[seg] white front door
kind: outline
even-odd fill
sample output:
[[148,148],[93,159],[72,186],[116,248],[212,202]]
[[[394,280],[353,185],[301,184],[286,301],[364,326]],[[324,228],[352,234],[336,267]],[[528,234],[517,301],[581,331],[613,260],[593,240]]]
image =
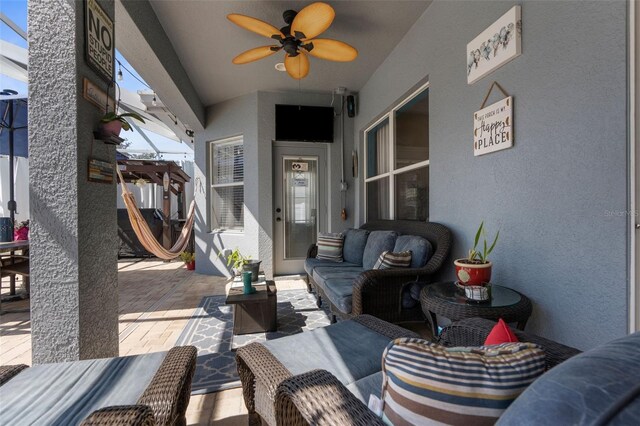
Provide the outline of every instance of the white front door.
[[304,262],[309,246],[316,242],[317,232],[326,230],[326,169],[326,149],[324,145],[311,144],[307,146],[301,143],[293,145],[275,143],[274,148],[274,243],[274,275],[281,275],[304,273]]

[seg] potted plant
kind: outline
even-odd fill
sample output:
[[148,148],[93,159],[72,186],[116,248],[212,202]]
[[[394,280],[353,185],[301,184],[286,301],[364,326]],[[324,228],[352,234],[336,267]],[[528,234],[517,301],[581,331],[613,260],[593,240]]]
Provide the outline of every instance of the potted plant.
[[262,261],[256,260],[252,260],[250,256],[246,256],[242,255],[239,249],[235,248],[232,252],[227,255],[227,266],[233,270],[236,275],[240,275],[242,271],[247,271],[252,273],[252,282],[258,282],[259,268]]
[[120,114],[110,111],[103,116],[101,120],[101,133],[105,135],[113,135],[118,136],[123,128],[126,131],[132,130],[130,125],[124,117],[130,117],[144,123],[144,119],[139,115],[135,113],[131,112]]
[[[482,222],[479,227],[476,233],[473,247],[469,252],[467,258],[458,259],[454,261],[456,271],[456,275],[461,285],[483,285],[490,282],[492,268],[492,264],[488,259],[488,257],[495,247],[499,237],[499,230],[496,234],[490,246],[488,244],[484,227],[484,222]],[[477,249],[482,235],[484,238],[482,246],[482,250]]]
[[195,253],[191,252],[183,251],[185,252],[180,253],[180,257],[183,262],[185,263],[187,270],[194,270],[195,268]]

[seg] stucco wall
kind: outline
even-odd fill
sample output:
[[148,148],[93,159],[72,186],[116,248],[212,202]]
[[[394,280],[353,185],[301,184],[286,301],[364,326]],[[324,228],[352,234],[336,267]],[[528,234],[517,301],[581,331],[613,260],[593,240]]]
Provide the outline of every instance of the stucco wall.
[[[360,112],[355,123],[355,136],[360,142],[363,128],[421,79],[428,75],[430,84],[430,220],[447,224],[454,232],[453,258],[462,257],[472,243],[474,231],[483,219],[489,231],[501,230],[500,240],[491,258],[495,263],[493,281],[517,289],[532,298],[535,308],[526,330],[585,349],[627,332],[627,249],[626,216],[619,214],[627,210],[626,55],[626,2],[522,2],[523,35],[521,56],[472,85],[466,85],[466,44],[513,6],[514,2],[435,2],[431,5],[360,91]],[[474,158],[472,147],[472,119],[492,81],[497,80],[514,98],[514,148]],[[453,267],[447,265],[446,277],[453,278]],[[361,185],[358,193],[363,206]]]
[[[244,253],[263,261],[262,266],[268,276],[273,275],[273,173],[272,148],[275,137],[275,104],[292,104],[330,106],[332,95],[300,92],[258,92],[214,105],[207,109],[207,125],[204,133],[197,135],[195,147],[195,196],[197,204],[196,237],[197,256],[196,267],[198,272],[209,274],[223,274],[227,271],[224,263],[216,254],[224,249],[237,247]],[[207,174],[209,169],[209,142],[243,134],[244,138],[245,172],[244,190],[245,194],[245,228],[243,233],[226,232],[210,233],[211,224],[209,196],[210,184]],[[329,208],[328,231],[340,231],[353,225],[353,215],[343,222],[340,217],[340,168],[339,119],[334,122],[335,143],[328,144]],[[345,118],[345,162],[350,165],[352,147],[353,119]],[[349,165],[345,178],[351,189],[353,184]],[[353,212],[353,197],[350,195],[346,211]],[[334,105],[340,104],[337,96]]]
[[[118,297],[117,258],[118,242],[116,220],[116,184],[88,183],[88,161],[90,157],[105,161],[115,161],[115,147],[98,141],[94,142],[92,133],[104,112],[82,97],[83,76],[106,89],[106,85],[87,64],[84,57],[84,4],[69,0],[57,0],[50,2],[29,1],[28,5],[29,53],[29,138],[31,230],[30,234],[31,314],[33,363],[41,363],[118,356]],[[113,2],[100,1],[107,15],[114,16]]]

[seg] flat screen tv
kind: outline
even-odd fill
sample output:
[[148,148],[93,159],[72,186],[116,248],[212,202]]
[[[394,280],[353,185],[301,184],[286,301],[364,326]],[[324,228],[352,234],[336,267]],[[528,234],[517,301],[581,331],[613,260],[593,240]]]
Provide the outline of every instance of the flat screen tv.
[[283,141],[322,142],[333,142],[334,116],[334,111],[332,107],[305,106],[289,105],[276,105],[276,141]]

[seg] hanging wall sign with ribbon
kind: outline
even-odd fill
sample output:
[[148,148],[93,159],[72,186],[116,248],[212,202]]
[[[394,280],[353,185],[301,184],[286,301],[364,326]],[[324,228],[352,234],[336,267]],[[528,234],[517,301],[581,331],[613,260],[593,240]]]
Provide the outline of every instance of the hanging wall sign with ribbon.
[[[513,97],[508,95],[506,91],[496,82],[493,82],[481,106],[481,110],[474,112],[474,156],[478,156],[512,147],[514,139],[513,134]],[[485,105],[494,86],[496,87],[504,94],[505,98],[495,103],[485,107]]]

